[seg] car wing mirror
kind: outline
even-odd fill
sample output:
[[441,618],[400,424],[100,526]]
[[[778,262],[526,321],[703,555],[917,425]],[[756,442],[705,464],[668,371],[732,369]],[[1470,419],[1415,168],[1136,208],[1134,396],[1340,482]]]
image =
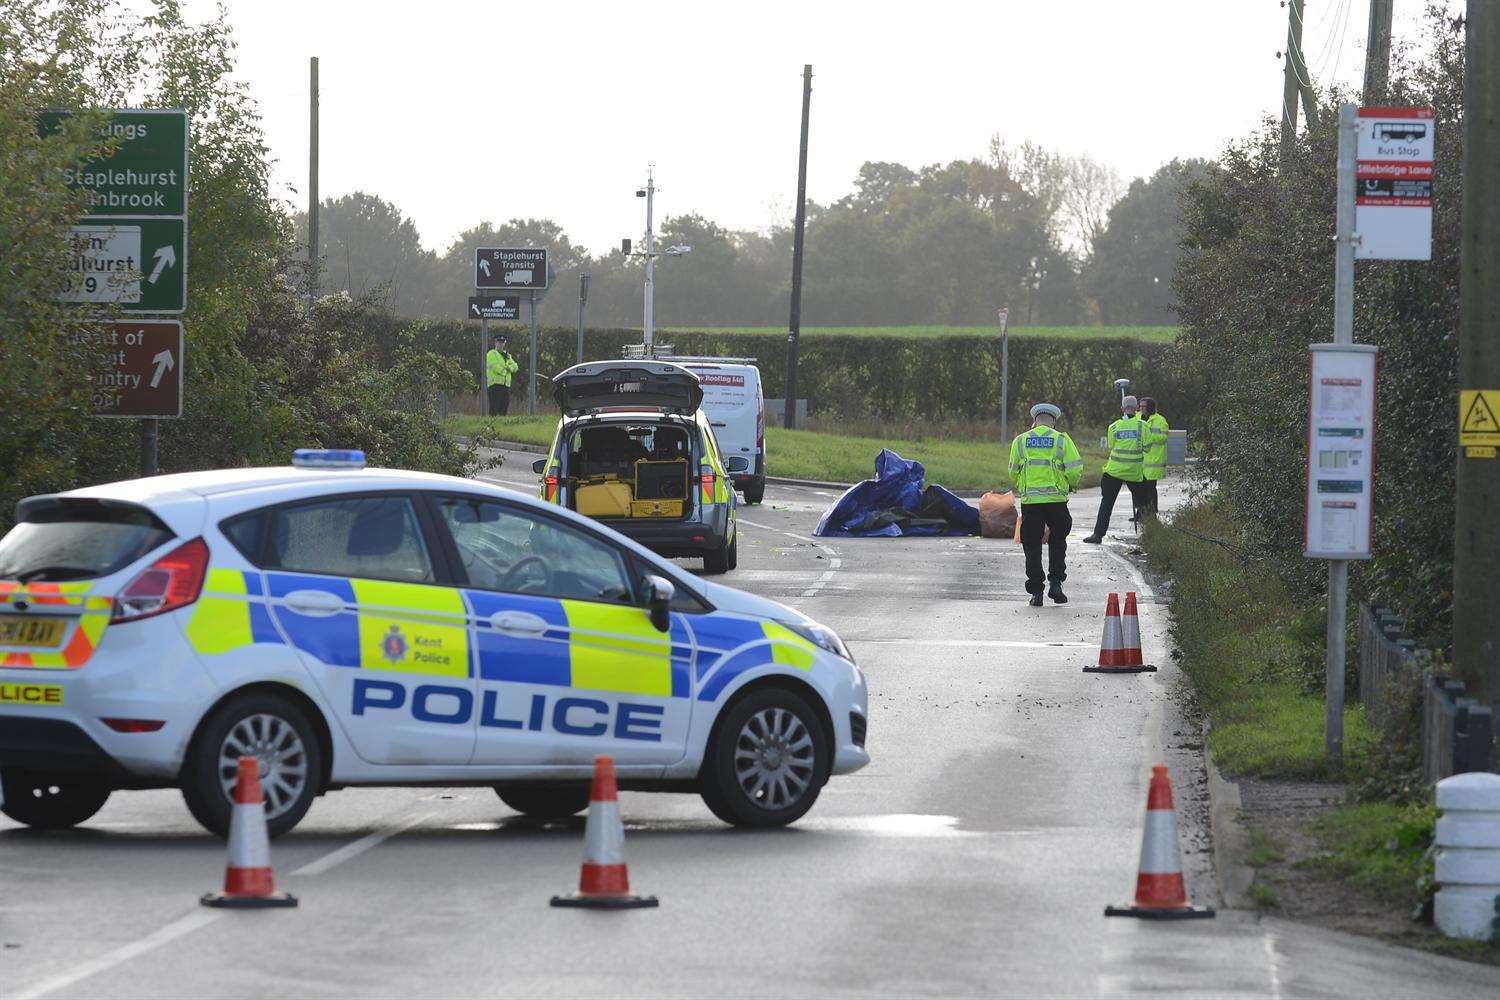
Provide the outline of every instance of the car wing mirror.
[[667,579],[659,575],[649,574],[642,578],[640,588],[642,602],[648,609],[652,625],[660,632],[667,632],[670,628],[670,605],[675,595],[675,586]]
[[532,469],[535,474],[540,475],[544,473],[546,467],[547,461],[546,459],[538,459],[532,462]]

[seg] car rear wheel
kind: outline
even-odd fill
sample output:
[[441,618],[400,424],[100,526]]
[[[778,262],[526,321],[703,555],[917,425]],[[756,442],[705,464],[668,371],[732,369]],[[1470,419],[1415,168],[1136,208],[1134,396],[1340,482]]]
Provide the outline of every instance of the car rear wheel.
[[15,821],[34,828],[52,830],[69,828],[87,821],[103,807],[112,792],[107,786],[85,773],[39,772],[6,769],[0,776],[0,784],[3,788],[4,804],[0,811]]
[[587,808],[590,800],[590,789],[588,785],[560,787],[541,787],[533,788],[521,786],[496,787],[496,793],[504,804],[523,815],[542,820],[558,820],[573,816]]
[[233,698],[209,716],[192,743],[181,774],[183,797],[193,817],[209,831],[221,837],[228,835],[239,757],[257,758],[268,832],[273,838],[289,831],[304,817],[318,793],[323,770],[322,753],[310,720],[299,706],[281,695],[261,692]]
[[817,799],[831,767],[829,741],[813,709],[798,694],[779,688],[766,688],[753,692],[729,708],[718,726],[701,774],[701,796],[714,814],[729,824],[747,827],[772,827],[790,824],[806,813]]
[[735,540],[731,540],[729,543],[716,550],[704,554],[704,573],[712,575],[723,574],[733,567],[737,554],[735,546]]

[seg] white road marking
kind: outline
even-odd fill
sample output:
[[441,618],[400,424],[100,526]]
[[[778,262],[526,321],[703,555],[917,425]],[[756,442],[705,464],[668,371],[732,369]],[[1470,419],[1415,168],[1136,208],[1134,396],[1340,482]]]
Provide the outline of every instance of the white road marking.
[[407,819],[399,823],[371,833],[312,862],[292,872],[291,876],[313,876],[321,874],[377,846],[386,840],[430,818],[433,813],[424,813]]
[[70,986],[84,979],[99,974],[158,948],[216,921],[227,914],[222,910],[198,910],[167,924],[151,934],[113,950],[42,981],[16,994],[11,1000],[34,1000]]
[[1276,954],[1274,936],[1268,931],[1262,938],[1264,950],[1268,961],[1269,993],[1270,1000],[1281,1000],[1282,995],[1279,968],[1279,960]]
[[[227,916],[226,910],[201,910],[181,917],[143,937],[42,981],[23,991],[8,1000],[34,1000],[60,990],[148,953]],[[320,874],[371,849],[391,837],[429,818],[433,813],[424,813],[368,835],[292,872],[292,876]]]
[[798,823],[798,828],[862,834],[881,837],[920,838],[963,838],[981,836],[979,832],[956,829],[959,819],[952,815],[888,814],[886,815],[842,817],[821,817],[813,819],[804,819]]
[[761,523],[750,521],[741,517],[738,521],[748,526],[777,533],[815,546],[829,558],[829,567],[799,596],[806,598],[816,596],[819,591],[831,582],[836,572],[843,564],[834,549],[815,539]]

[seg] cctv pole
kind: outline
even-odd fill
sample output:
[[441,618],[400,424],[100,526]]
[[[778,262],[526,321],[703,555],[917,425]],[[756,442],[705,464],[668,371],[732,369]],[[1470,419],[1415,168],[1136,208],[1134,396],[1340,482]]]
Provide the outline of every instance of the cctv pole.
[[794,430],[796,422],[797,379],[798,350],[800,335],[802,279],[805,230],[806,180],[812,67],[807,63],[804,67],[797,200],[795,219],[794,248],[791,289],[785,400],[784,428]]
[[[1463,123],[1464,132],[1458,368],[1458,388],[1470,390],[1500,389],[1500,253],[1500,187],[1492,169],[1500,152],[1500,9],[1490,0],[1468,0],[1466,22],[1466,70]],[[1495,519],[1500,506],[1500,459],[1486,457],[1484,448],[1460,448],[1457,458],[1453,581],[1454,585],[1452,634],[1455,669],[1471,697],[1500,708],[1500,583],[1500,528]]]
[[648,167],[648,181],[646,189],[646,232],[644,302],[644,343],[646,356],[651,356],[653,340],[654,261],[653,207],[654,197],[654,170]]

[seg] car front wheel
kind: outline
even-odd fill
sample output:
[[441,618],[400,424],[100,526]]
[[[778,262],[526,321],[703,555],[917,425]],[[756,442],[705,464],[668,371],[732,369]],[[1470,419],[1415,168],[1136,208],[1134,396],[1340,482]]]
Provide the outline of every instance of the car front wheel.
[[505,805],[522,814],[540,820],[558,820],[574,816],[588,807],[591,793],[588,785],[549,787],[502,786],[495,789],[498,796]]
[[322,772],[322,753],[312,725],[301,708],[290,700],[274,693],[251,693],[226,702],[209,717],[194,740],[181,774],[182,794],[191,813],[208,831],[222,837],[228,835],[239,757],[248,756],[257,759],[268,832],[273,838],[289,831],[304,817],[318,793]]
[[52,830],[69,828],[87,821],[103,807],[112,792],[108,787],[85,773],[39,772],[7,769],[0,776],[0,786],[3,790],[4,804],[0,811],[15,821],[34,828]]
[[772,827],[790,824],[806,813],[817,799],[831,767],[830,744],[814,710],[801,696],[781,688],[764,688],[750,694],[729,708],[717,728],[701,773],[701,794],[709,808],[723,821],[743,827]]

